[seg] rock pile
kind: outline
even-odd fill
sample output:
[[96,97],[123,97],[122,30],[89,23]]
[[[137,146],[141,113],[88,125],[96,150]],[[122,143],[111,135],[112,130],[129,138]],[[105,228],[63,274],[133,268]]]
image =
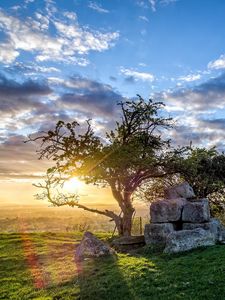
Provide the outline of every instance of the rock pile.
[[166,199],[157,201],[151,204],[150,211],[150,215],[151,223],[146,225],[144,233],[146,244],[161,249],[166,253],[174,253],[188,250],[202,246],[206,246],[213,245],[218,242],[223,242],[225,235],[225,231],[218,220],[210,217],[209,203],[207,199],[196,199],[193,190],[187,182],[185,182],[165,191],[165,195]]

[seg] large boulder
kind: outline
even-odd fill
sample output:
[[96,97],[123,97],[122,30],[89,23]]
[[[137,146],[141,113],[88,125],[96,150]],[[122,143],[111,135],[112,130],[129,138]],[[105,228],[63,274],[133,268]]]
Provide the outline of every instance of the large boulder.
[[150,211],[151,223],[160,223],[175,222],[180,220],[183,208],[186,203],[186,200],[182,198],[177,198],[179,199],[161,200],[152,203],[150,207]]
[[165,198],[168,199],[184,198],[187,199],[191,198],[195,198],[195,194],[192,187],[187,183],[189,182],[184,182],[180,184],[178,184],[169,188],[165,189],[164,194]]
[[215,244],[215,235],[208,230],[205,230],[201,228],[196,228],[198,229],[189,230],[175,231],[171,233],[168,237],[166,242],[166,246],[164,250],[164,253],[176,253],[190,250],[196,248],[204,246],[210,246]]
[[209,230],[212,234],[214,234],[216,241],[220,241],[221,239],[221,225],[219,220],[215,218],[211,218],[209,222],[201,223],[183,223],[183,230],[192,230],[197,228],[201,228],[205,230]]
[[198,223],[207,222],[210,220],[210,216],[209,203],[207,199],[200,199],[202,200],[190,201],[186,201],[188,202],[184,205],[182,215],[182,220],[183,222],[187,222]]
[[110,255],[114,253],[113,251],[107,244],[100,240],[90,232],[85,232],[83,237],[75,252],[75,260],[80,261],[86,258],[93,258]]
[[145,243],[148,245],[154,246],[165,247],[166,242],[168,235],[174,231],[174,227],[173,224],[169,223],[155,224],[151,223],[153,224],[146,224],[145,227],[144,231]]

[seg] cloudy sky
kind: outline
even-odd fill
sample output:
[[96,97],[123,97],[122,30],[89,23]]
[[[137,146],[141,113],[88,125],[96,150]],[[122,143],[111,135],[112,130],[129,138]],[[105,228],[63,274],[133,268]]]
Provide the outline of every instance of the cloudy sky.
[[78,119],[81,123],[90,117],[96,130],[100,135],[107,128],[111,127],[118,116],[116,103],[120,100],[140,94],[144,97],[165,101],[167,113],[177,120],[176,127],[170,133],[177,145],[183,145],[192,140],[194,145],[217,146],[220,150],[225,149],[225,30],[225,1],[215,0],[100,0],[96,1],[76,0],[1,0],[0,5],[0,179],[1,186],[0,193],[0,203],[31,203],[34,191],[31,182],[40,176],[49,164],[45,162],[39,162],[35,153],[35,146],[22,143],[28,134],[52,127],[59,119],[68,120]]

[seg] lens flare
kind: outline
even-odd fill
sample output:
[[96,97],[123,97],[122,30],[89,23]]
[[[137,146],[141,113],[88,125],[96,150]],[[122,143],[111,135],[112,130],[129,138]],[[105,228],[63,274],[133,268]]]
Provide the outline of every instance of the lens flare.
[[67,192],[72,193],[77,192],[82,189],[83,183],[78,179],[74,177],[70,179],[64,183],[63,189]]

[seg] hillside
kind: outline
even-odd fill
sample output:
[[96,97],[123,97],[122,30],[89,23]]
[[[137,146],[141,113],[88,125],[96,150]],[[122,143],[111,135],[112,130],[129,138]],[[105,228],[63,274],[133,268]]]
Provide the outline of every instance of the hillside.
[[[49,299],[83,299],[87,300],[136,299],[217,299],[225,299],[225,246],[218,246],[196,250],[188,253],[170,256],[166,255],[148,254],[146,248],[135,254],[118,254],[117,258],[109,258],[93,261],[88,260],[78,267],[75,263],[73,258],[74,250],[74,245],[79,242],[82,234],[38,233],[0,234],[0,299]],[[100,238],[106,239],[107,235],[101,233]]]

